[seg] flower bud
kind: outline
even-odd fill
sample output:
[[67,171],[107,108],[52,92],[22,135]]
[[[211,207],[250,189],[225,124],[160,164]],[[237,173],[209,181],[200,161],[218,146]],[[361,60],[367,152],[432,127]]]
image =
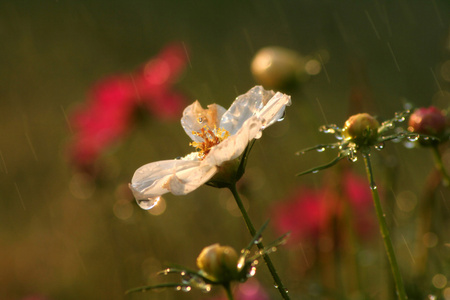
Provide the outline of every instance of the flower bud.
[[203,272],[205,277],[215,282],[228,282],[237,278],[238,274],[237,266],[238,260],[238,255],[234,249],[228,246],[222,246],[218,244],[213,244],[203,249],[197,259],[197,265],[202,272]]
[[358,146],[369,146],[375,144],[378,138],[378,134],[379,122],[372,116],[366,113],[361,113],[352,116],[346,121],[342,132],[345,140],[352,141]]
[[408,126],[408,130],[411,132],[433,136],[438,137],[443,134],[446,128],[447,122],[446,117],[443,112],[435,107],[431,106],[428,108],[422,108],[416,109],[409,119]]
[[304,69],[305,61],[299,54],[294,51],[280,47],[265,47],[257,52],[251,64],[251,71],[256,81],[267,89],[282,89],[296,82]]

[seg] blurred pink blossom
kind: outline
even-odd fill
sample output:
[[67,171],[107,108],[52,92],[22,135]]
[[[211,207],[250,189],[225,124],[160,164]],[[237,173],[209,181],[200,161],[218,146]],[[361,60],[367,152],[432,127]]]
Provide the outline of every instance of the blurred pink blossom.
[[360,236],[364,237],[373,230],[373,223],[372,200],[369,186],[365,179],[360,177],[348,170],[344,170],[340,175],[330,178],[325,178],[325,181],[319,189],[314,189],[306,187],[301,187],[286,199],[281,201],[273,210],[273,217],[275,226],[280,234],[290,231],[291,233],[288,243],[294,243],[308,239],[316,242],[319,237],[335,220],[344,217],[346,206],[349,206],[354,229]]
[[[255,278],[251,278],[244,283],[237,285],[233,291],[234,299],[239,300],[269,300],[269,296],[259,282]],[[223,297],[209,298],[209,300],[225,300],[227,299],[224,295]]]
[[70,119],[75,135],[73,140],[69,147],[69,154],[72,161],[79,168],[86,171],[91,169],[95,161],[104,150],[122,138],[130,128],[132,124],[134,111],[141,106],[154,116],[161,119],[179,119],[186,102],[183,95],[172,90],[172,86],[186,66],[187,56],[184,48],[179,44],[171,44],[162,49],[158,55],[147,62],[140,69],[129,74],[114,75],[101,80],[92,87],[88,94],[87,101],[81,108],[74,112]]

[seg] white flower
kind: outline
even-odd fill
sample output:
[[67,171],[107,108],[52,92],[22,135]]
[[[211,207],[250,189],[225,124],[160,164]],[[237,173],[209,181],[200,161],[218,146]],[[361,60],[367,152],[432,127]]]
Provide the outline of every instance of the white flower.
[[158,161],[144,165],[135,172],[130,187],[139,205],[145,209],[150,209],[158,202],[161,195],[170,192],[175,195],[183,195],[189,193],[210,180],[219,170],[221,165],[237,158],[243,153],[250,141],[260,138],[263,129],[282,119],[286,105],[291,105],[290,96],[277,92],[264,90],[261,86],[255,86],[245,94],[238,96],[228,110],[216,104],[208,105],[208,109],[203,109],[197,100],[184,110],[181,122],[183,128],[193,141],[191,145],[199,149],[180,159]]

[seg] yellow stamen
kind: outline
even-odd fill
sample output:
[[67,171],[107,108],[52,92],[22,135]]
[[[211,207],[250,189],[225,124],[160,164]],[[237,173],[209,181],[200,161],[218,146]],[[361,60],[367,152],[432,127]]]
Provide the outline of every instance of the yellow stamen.
[[204,126],[199,132],[193,131],[192,134],[198,136],[204,140],[201,142],[191,142],[190,145],[198,149],[198,155],[201,161],[210,151],[212,147],[217,145],[230,136],[227,130],[220,128],[216,128],[215,125],[213,130],[206,126]]

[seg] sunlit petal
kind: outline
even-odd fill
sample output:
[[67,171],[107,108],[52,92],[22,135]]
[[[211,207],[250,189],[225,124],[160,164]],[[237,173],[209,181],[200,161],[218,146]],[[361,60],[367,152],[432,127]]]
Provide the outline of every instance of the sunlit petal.
[[232,160],[240,156],[243,152],[247,146],[250,141],[257,137],[257,136],[261,130],[261,120],[256,117],[252,117],[246,121],[235,135],[231,136],[216,146],[211,149],[210,153],[206,156],[204,161],[210,164],[219,166],[226,161]]
[[130,187],[136,199],[145,199],[159,196],[170,191],[169,184],[174,175],[183,173],[182,178],[186,176],[187,172],[193,171],[201,165],[201,161],[183,160],[166,160],[164,161],[160,161],[147,164],[139,168],[135,173],[132,179]]
[[291,105],[291,99],[288,95],[277,92],[268,102],[257,115],[261,118],[264,128],[269,126],[278,121],[282,119],[285,111],[285,107]]
[[230,107],[223,115],[220,123],[220,127],[224,128],[232,135],[236,133],[246,120],[253,116],[262,109],[267,102],[274,96],[274,92],[265,90],[260,86],[256,86],[251,89],[245,94],[238,96]]
[[183,115],[181,121],[182,126],[186,133],[190,136],[192,140],[198,142],[202,140],[202,139],[192,133],[195,132],[199,132],[205,125],[212,129],[215,127],[219,127],[221,117],[225,113],[226,109],[219,105],[215,104],[210,105],[204,110],[201,105],[198,101],[196,101],[190,105],[183,111]]

